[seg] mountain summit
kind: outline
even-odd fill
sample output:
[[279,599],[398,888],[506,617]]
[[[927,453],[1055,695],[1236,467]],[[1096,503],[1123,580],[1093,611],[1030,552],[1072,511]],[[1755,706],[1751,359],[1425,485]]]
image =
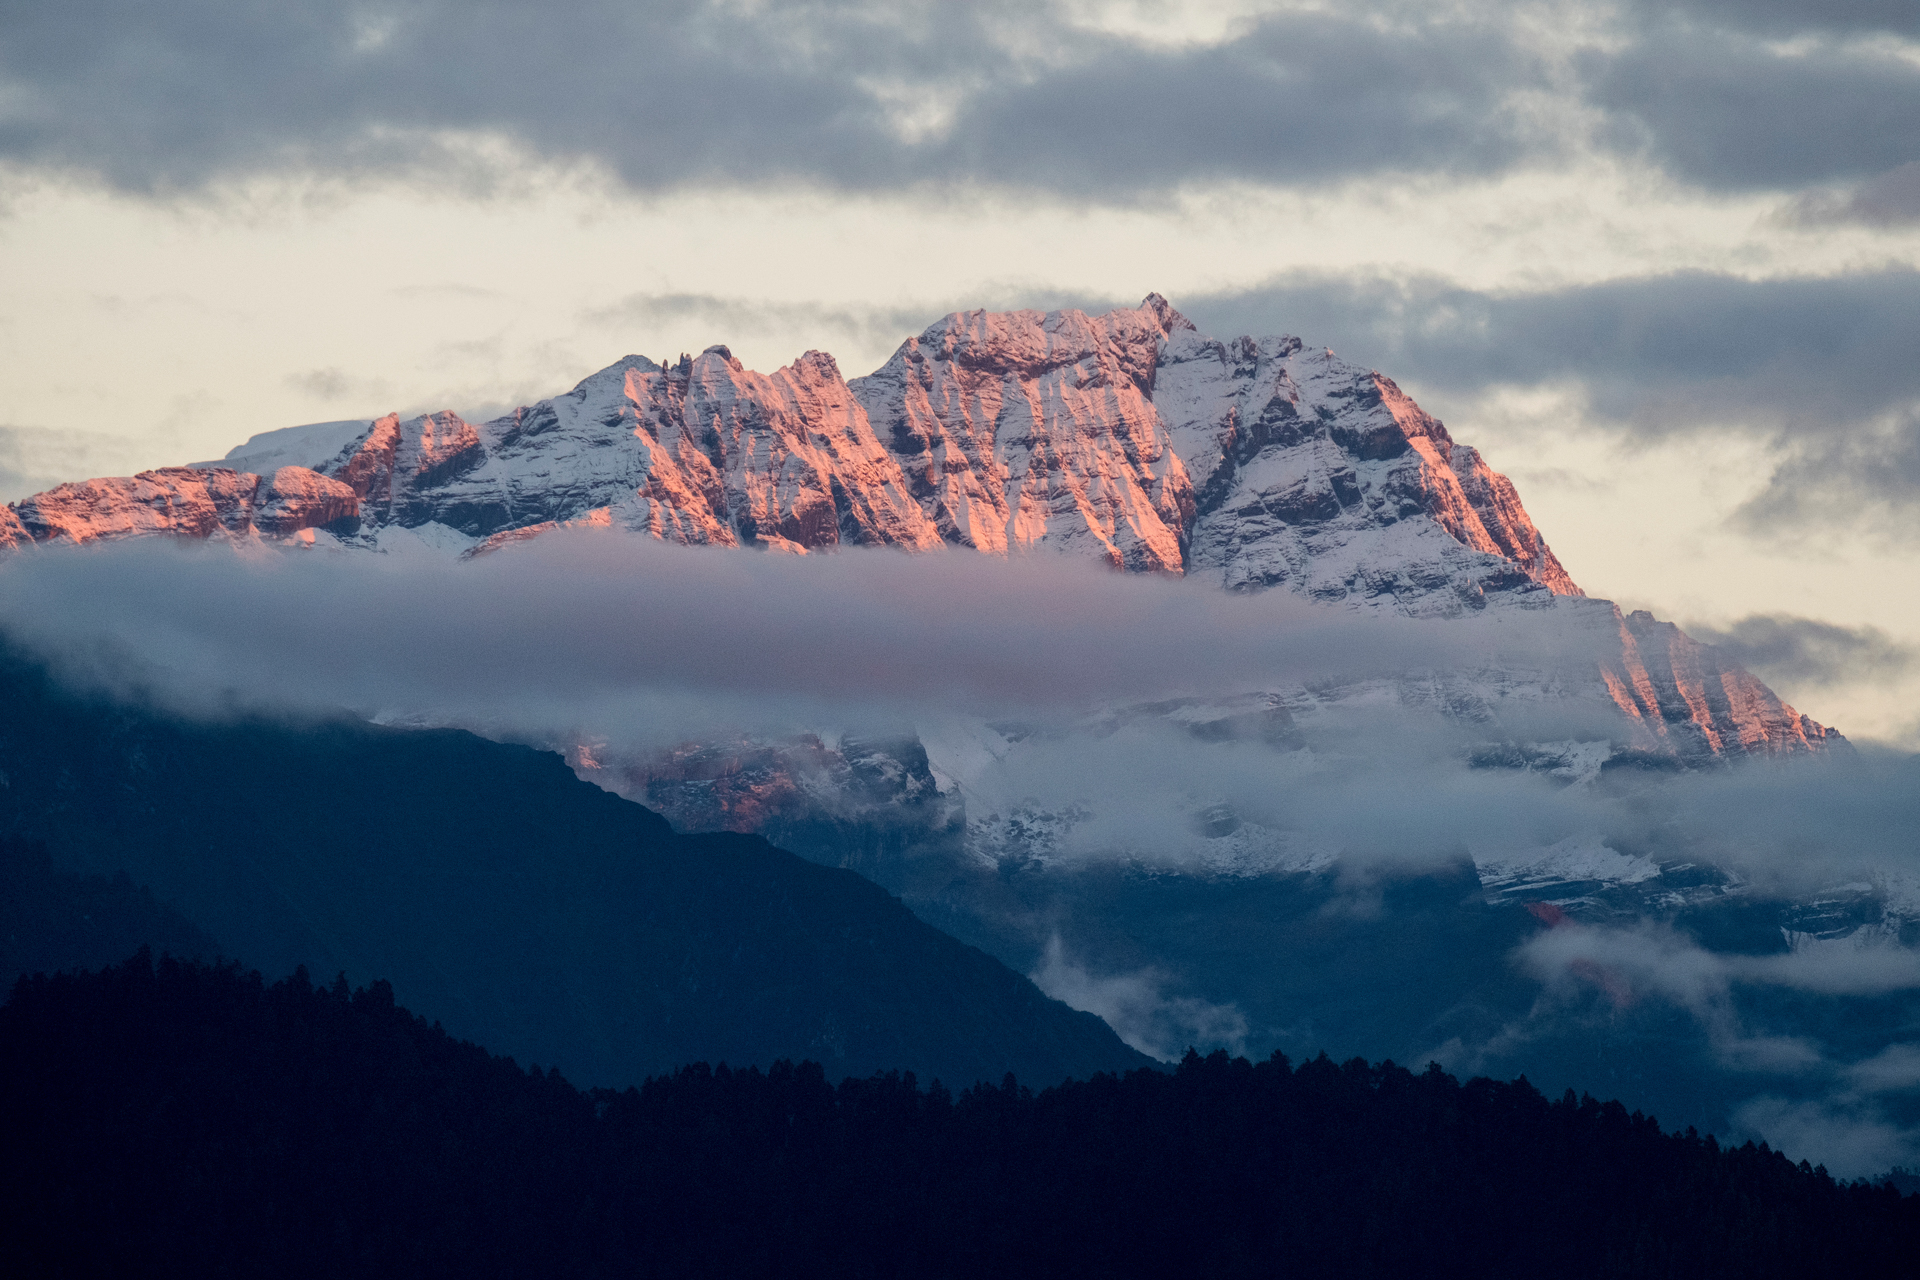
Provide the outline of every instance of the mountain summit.
[[[1529,518],[1513,485],[1384,376],[1288,337],[1209,339],[1157,293],[1138,306],[1094,317],[1078,310],[953,313],[907,341],[873,374],[847,381],[831,356],[813,350],[769,376],[751,371],[719,344],[667,366],[632,354],[559,395],[478,425],[449,412],[265,432],[216,462],[59,486],[0,510],[0,548],[150,535],[250,539],[386,551],[426,545],[472,556],[570,524],[618,526],[672,541],[803,553],[841,545],[958,546],[996,555],[1046,548],[1128,570],[1202,575],[1231,590],[1284,589],[1319,602],[1417,617],[1454,617],[1493,607],[1543,610],[1584,596]],[[1758,679],[1668,625],[1583,600],[1577,624],[1606,634],[1601,680],[1641,746],[1705,756],[1815,751],[1836,735],[1782,703]]]
[[[969,547],[994,554],[1048,546],[1131,569],[1215,574],[1232,589],[1285,585],[1323,600],[1354,600],[1419,614],[1481,607],[1490,593],[1580,593],[1529,520],[1512,486],[1385,378],[1290,338],[1210,340],[1156,293],[1139,306],[1092,318],[1079,310],[954,313],[904,343],[879,371],[848,383],[830,355],[812,351],[770,376],[748,371],[721,345],[668,366],[630,355],[560,395],[480,425],[449,412],[360,423],[351,436],[303,427],[256,437],[220,462],[63,486],[18,502],[0,522],[8,544],[151,534],[298,536],[312,529],[349,543],[378,545],[382,530],[436,525],[471,541],[526,536],[571,520],[617,524],[675,541],[803,551],[845,544]],[[254,461],[299,463],[252,470]]]

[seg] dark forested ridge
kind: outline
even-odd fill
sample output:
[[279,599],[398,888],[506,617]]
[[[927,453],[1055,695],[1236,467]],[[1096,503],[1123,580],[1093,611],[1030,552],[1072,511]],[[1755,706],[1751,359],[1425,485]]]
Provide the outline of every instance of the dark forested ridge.
[[[112,963],[141,943],[206,955],[205,939],[275,976],[296,968],[398,982],[413,1004],[460,1035],[562,1068],[585,1083],[622,1086],[688,1061],[818,1059],[837,1075],[910,1068],[965,1084],[1014,1071],[1039,1083],[1147,1063],[1098,1018],[1047,998],[1026,977],[919,920],[894,897],[854,873],[812,864],[748,835],[679,836],[654,813],[577,779],[558,756],[454,731],[389,729],[347,719],[296,724],[256,718],[195,722],[134,705],[75,695],[0,644],[0,836],[51,851],[6,889],[8,982],[22,971]],[[108,902],[111,927],[87,903]]]
[[1116,1276],[1846,1276],[1909,1274],[1920,1249],[1920,1200],[1883,1188],[1842,1184],[1761,1147],[1725,1148],[1592,1098],[1545,1099],[1530,1086],[1353,1062],[1188,1058],[1176,1071],[1099,1075],[1035,1093],[1010,1081],[953,1093],[894,1075],[829,1083],[815,1064],[735,1071],[689,1066],[636,1089],[587,1091],[455,1040],[395,1005],[389,987],[311,986],[304,972],[270,986],[237,970],[142,956],[104,972],[23,979],[0,1014],[0,1108],[5,1108],[0,1269],[16,1275]]

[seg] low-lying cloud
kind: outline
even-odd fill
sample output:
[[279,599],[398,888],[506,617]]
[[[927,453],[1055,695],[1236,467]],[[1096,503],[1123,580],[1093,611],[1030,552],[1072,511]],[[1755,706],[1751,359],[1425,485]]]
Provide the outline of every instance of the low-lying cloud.
[[1127,1044],[1163,1062],[1176,1062],[1187,1049],[1199,1046],[1222,1047],[1236,1055],[1244,1054],[1249,1027],[1245,1015],[1233,1004],[1215,1004],[1198,997],[1166,994],[1169,976],[1151,966],[1126,974],[1096,975],[1068,956],[1057,935],[1049,943],[1040,966],[1030,976],[1043,992],[1080,1010],[1095,1013],[1110,1025]]
[[[590,739],[629,759],[691,743],[915,733],[972,820],[966,854],[987,859],[1004,833],[1007,874],[1189,875],[1209,885],[1305,870],[1334,888],[1316,927],[1391,925],[1393,877],[1529,866],[1552,898],[1578,899],[1590,865],[1642,868],[1649,903],[1667,882],[1684,899],[1702,867],[1725,868],[1734,893],[1803,903],[1837,896],[1920,916],[1920,758],[1836,757],[1674,773],[1582,769],[1578,743],[1603,756],[1625,725],[1605,704],[1541,692],[1591,677],[1596,632],[1568,627],[1560,611],[1422,623],[1311,605],[1279,592],[1234,597],[1202,582],[1119,573],[1045,553],[1004,561],[962,552],[915,556],[874,550],[801,557],[679,547],[600,530],[556,533],[474,560],[139,543],[23,551],[0,563],[0,631],[75,683],[206,715],[355,713],[473,729],[557,749]],[[1542,993],[1533,1015],[1443,1055],[1449,1067],[1521,1048],[1565,1025],[1582,998],[1623,1012],[1669,1005],[1695,1024],[1714,1066],[1755,1095],[1841,1107],[1831,1141],[1879,1152],[1876,1118],[1920,1071],[1871,1025],[1842,1046],[1794,1019],[1755,1016],[1752,992],[1797,1001],[1901,1001],[1920,988],[1920,960],[1887,928],[1832,928],[1789,949],[1778,928],[1762,928],[1759,948],[1727,950],[1651,917],[1630,926],[1594,924],[1543,929],[1511,958]],[[1046,991],[1108,1018],[1131,1043],[1154,1055],[1271,1042],[1236,996],[1154,952],[1077,952],[1057,941],[1075,908],[1063,897],[1003,924],[1033,934],[1027,967]],[[1784,661],[1843,663],[1848,642],[1790,619],[1748,620],[1732,632],[1783,645]],[[1479,767],[1475,751],[1490,741],[1535,744],[1540,768]],[[1814,1114],[1786,1110],[1771,1120],[1812,1135]]]
[[[432,554],[284,553],[154,541],[18,552],[0,566],[0,629],[82,685],[149,696],[196,714],[340,712],[475,727],[494,736],[559,745],[593,739],[630,754],[737,736],[918,731],[935,754],[975,758],[980,799],[1010,811],[1029,802],[1087,810],[1060,830],[1061,856],[1084,857],[1178,845],[1227,849],[1207,828],[1279,831],[1309,863],[1328,851],[1358,861],[1434,863],[1475,847],[1500,855],[1590,832],[1649,857],[1707,855],[1809,883],[1913,850],[1907,832],[1920,827],[1920,788],[1907,789],[1909,763],[1841,760],[1708,772],[1645,791],[1566,785],[1577,773],[1467,767],[1474,749],[1489,741],[1623,743],[1628,731],[1592,674],[1611,633],[1590,623],[1591,606],[1436,622],[1325,608],[1279,591],[1235,596],[1198,580],[1122,574],[1046,552],[1004,560],[963,552],[911,555],[884,549],[795,557],[668,545],[642,536],[576,529],[457,564]],[[1804,662],[1845,663],[1860,635],[1777,618],[1735,632]]]
[[[917,555],[879,549],[793,558],[674,546],[642,536],[567,530],[457,566],[435,556],[235,554],[224,546],[138,542],[82,549],[43,548],[13,557],[0,574],[0,618],[14,636],[54,656],[79,678],[120,687],[145,678],[183,705],[369,709],[466,714],[544,703],[556,717],[593,719],[607,698],[631,694],[683,696],[744,711],[778,705],[867,709],[878,715],[931,707],[988,716],[1091,708],[1105,701],[1245,692],[1274,684],[1346,681],[1403,672],[1411,659],[1436,668],[1470,661],[1491,638],[1460,626],[1323,611],[1282,593],[1237,597],[1186,579],[1114,573],[1047,552],[1006,561],[964,552]],[[1548,653],[1548,633],[1519,618],[1490,637],[1520,652]]]

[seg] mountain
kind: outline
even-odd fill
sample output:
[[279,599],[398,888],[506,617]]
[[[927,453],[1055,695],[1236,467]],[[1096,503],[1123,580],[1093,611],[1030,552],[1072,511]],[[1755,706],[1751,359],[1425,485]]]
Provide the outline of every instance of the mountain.
[[216,943],[184,917],[156,899],[149,888],[135,885],[123,870],[113,876],[81,874],[57,867],[43,843],[0,837],[0,983],[9,984],[21,974],[97,968],[120,962],[143,946],[180,957],[212,957],[220,952]]
[[752,836],[677,836],[660,817],[576,779],[559,757],[458,732],[386,729],[362,723],[193,722],[64,693],[34,666],[10,657],[0,664],[0,838],[43,842],[56,861],[45,867],[18,843],[3,899],[7,958],[19,969],[99,963],[100,935],[117,947],[147,942],[205,954],[209,940],[267,971],[388,977],[452,1031],[591,1083],[624,1085],[690,1060],[748,1063],[815,1058],[837,1075],[905,1068],[963,1085],[1013,1072],[1036,1083],[1146,1063],[1097,1018],[1044,997],[1027,978],[916,919],[896,898],[851,872],[814,865]]
[[1235,590],[1283,589],[1325,604],[1417,617],[1456,617],[1488,610],[1552,611],[1571,632],[1602,644],[1579,689],[1618,708],[1620,746],[1693,760],[1820,752],[1842,741],[1723,655],[1644,613],[1624,616],[1608,602],[1586,599],[1529,518],[1513,485],[1384,377],[1289,337],[1215,341],[1156,295],[1095,318],[1077,310],[954,313],[908,341],[876,373],[847,382],[830,356],[814,351],[769,376],[746,370],[723,345],[668,366],[630,355],[560,395],[477,425],[450,412],[303,427],[258,435],[220,462],[58,486],[0,512],[0,548],[162,534],[393,551],[426,547],[479,555],[567,524],[621,526],[672,541],[802,552],[844,545],[960,546],[998,555],[1047,548],[1136,571],[1187,573]]
[[[566,526],[767,554],[872,545],[1003,557],[1052,551],[1095,572],[1183,575],[1218,592],[1271,596],[1353,629],[1458,636],[1368,679],[1258,683],[1199,696],[969,718],[936,699],[898,725],[758,724],[737,705],[664,749],[646,724],[548,741],[581,777],[663,814],[677,831],[756,834],[819,864],[859,872],[932,924],[1108,1020],[1133,1046],[1169,1059],[1189,1045],[1441,1061],[1560,1082],[1601,1081],[1674,1119],[1724,1128],[1748,1104],[1816,1105],[1824,1078],[1790,1053],[1753,1066],[1748,1044],[1821,1045],[1837,1062],[1868,1063],[1919,1013],[1903,977],[1807,994],[1806,965],[1901,964],[1920,929],[1920,889],[1877,865],[1790,890],[1740,872],[1725,840],[1687,820],[1692,797],[1730,777],[1816,792],[1859,763],[1838,733],[1797,712],[1726,656],[1655,617],[1583,595],[1506,480],[1385,377],[1287,337],[1211,340],[1157,296],[1109,314],[959,312],[905,342],[879,371],[850,381],[820,352],[764,376],[719,346],[668,365],[631,355],[560,395],[481,424],[450,414],[316,425],[256,436],[220,462],[53,489],[11,508],[16,548],[173,533],[354,565],[402,555],[453,576]],[[1650,939],[1661,957],[1698,947],[1727,994],[1682,998],[1624,960]],[[165,879],[134,871],[215,937],[267,965]],[[439,1002],[427,964],[407,970],[369,951],[355,971],[406,976],[418,1003]],[[1588,957],[1567,922],[1619,951]],[[509,1049],[534,1038],[474,1033]]]

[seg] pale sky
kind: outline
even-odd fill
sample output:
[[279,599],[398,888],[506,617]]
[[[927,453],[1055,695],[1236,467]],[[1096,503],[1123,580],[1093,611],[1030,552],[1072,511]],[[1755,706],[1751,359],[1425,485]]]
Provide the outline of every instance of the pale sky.
[[1800,708],[1856,737],[1920,744],[1920,8],[1905,0],[1685,0],[1677,4],[647,3],[318,3],[296,11],[211,0],[160,6],[104,1],[0,7],[0,498],[12,499],[59,481],[217,457],[255,432],[311,421],[450,408],[474,418],[558,392],[629,351],[664,359],[720,341],[761,370],[824,348],[850,377],[873,369],[907,335],[957,307],[1130,305],[1157,289],[1216,336],[1288,331],[1390,375],[1507,473],[1574,578],[1591,591],[1716,634]]

